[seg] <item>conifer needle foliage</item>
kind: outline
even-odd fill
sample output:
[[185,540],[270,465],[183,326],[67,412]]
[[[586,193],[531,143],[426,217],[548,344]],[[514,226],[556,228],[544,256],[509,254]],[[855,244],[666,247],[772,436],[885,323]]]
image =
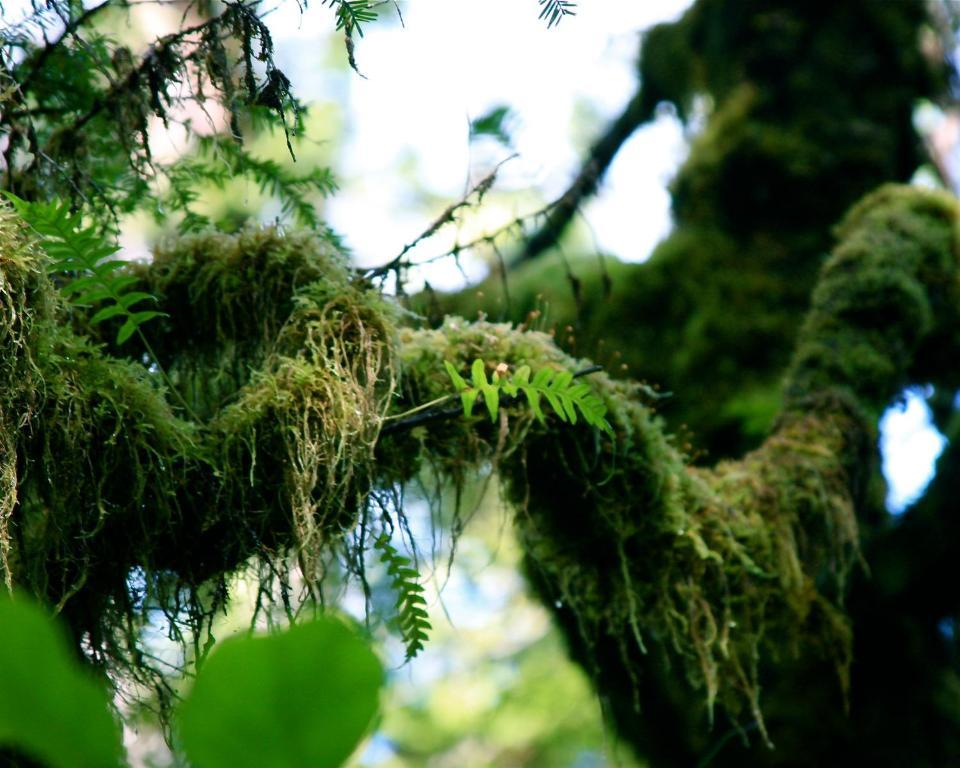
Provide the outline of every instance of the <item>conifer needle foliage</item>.
[[387,567],[387,572],[392,581],[392,587],[397,596],[396,603],[397,616],[396,621],[401,637],[404,642],[407,661],[414,658],[423,648],[432,627],[426,611],[426,601],[422,594],[425,589],[419,584],[420,574],[408,557],[401,555],[391,543],[388,534],[383,534],[375,540],[375,547],[381,554],[380,559]]
[[355,30],[362,38],[363,34],[363,24],[374,21],[377,17],[377,11],[368,0],[324,0],[323,4],[334,8],[336,15],[336,28],[345,30],[349,35]]
[[546,20],[549,28],[559,24],[564,17],[576,15],[575,13],[576,3],[565,0],[538,0],[541,10],[539,17],[542,20]]

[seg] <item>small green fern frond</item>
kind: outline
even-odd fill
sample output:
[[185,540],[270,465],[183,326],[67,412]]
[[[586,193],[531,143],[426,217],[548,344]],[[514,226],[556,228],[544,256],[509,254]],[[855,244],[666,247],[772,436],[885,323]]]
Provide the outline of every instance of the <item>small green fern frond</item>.
[[387,573],[391,577],[392,587],[397,596],[396,605],[396,621],[401,637],[405,644],[406,660],[412,659],[422,650],[432,628],[426,609],[426,601],[422,594],[424,589],[419,583],[420,575],[408,557],[401,555],[391,543],[388,534],[383,534],[374,541],[374,548],[381,553],[380,560],[387,565]]
[[84,227],[80,212],[71,212],[69,205],[63,202],[28,202],[7,193],[17,212],[41,238],[40,243],[51,260],[47,268],[50,274],[63,276],[67,279],[60,291],[72,306],[86,308],[98,304],[102,305],[90,318],[90,323],[94,325],[118,316],[124,320],[117,333],[117,344],[123,344],[146,322],[165,313],[138,308],[143,302],[156,301],[154,296],[146,292],[129,290],[138,281],[135,277],[119,272],[128,262],[112,258],[119,250],[92,226]]
[[536,372],[531,380],[531,369],[527,366],[519,366],[512,375],[501,375],[501,370],[506,374],[506,366],[499,367],[488,380],[484,360],[477,359],[472,363],[470,383],[466,380],[449,361],[444,361],[445,368],[454,386],[460,395],[465,417],[469,417],[481,393],[491,420],[495,420],[499,410],[501,392],[508,397],[515,398],[523,393],[535,417],[542,423],[546,420],[541,405],[541,398],[547,402],[560,420],[575,425],[580,415],[589,424],[612,436],[613,430],[606,418],[606,407],[601,399],[595,395],[587,384],[575,381],[574,374],[568,371],[543,368]]

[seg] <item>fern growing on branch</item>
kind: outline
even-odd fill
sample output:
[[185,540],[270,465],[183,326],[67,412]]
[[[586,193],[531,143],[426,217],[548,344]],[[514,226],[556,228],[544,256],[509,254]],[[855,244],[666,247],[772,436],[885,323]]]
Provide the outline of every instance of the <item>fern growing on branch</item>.
[[522,392],[525,396],[534,415],[541,423],[545,423],[545,416],[541,407],[541,398],[546,400],[560,420],[572,424],[578,423],[578,412],[587,423],[613,435],[613,430],[605,417],[607,409],[601,399],[595,395],[587,384],[574,382],[574,374],[568,371],[543,368],[537,371],[531,380],[531,368],[525,365],[518,367],[513,374],[507,375],[507,368],[504,364],[496,368],[488,381],[485,362],[479,358],[474,360],[471,369],[471,382],[467,382],[449,361],[444,361],[445,368],[460,396],[464,415],[470,416],[478,398],[482,395],[491,420],[495,420],[499,411],[501,392],[508,397],[515,398]]
[[80,212],[71,212],[69,204],[63,202],[29,203],[9,193],[8,197],[19,214],[41,237],[40,243],[51,260],[46,270],[52,275],[63,275],[69,279],[61,285],[61,292],[74,307],[88,308],[93,305],[101,305],[88,321],[93,325],[118,317],[123,319],[116,338],[117,345],[122,345],[146,322],[166,313],[141,308],[144,302],[155,302],[156,298],[149,293],[129,290],[138,278],[120,271],[128,264],[125,260],[111,258],[119,249],[100,234],[94,226],[84,226]]
[[396,623],[405,646],[406,661],[414,658],[423,648],[432,627],[426,609],[426,601],[423,596],[423,588],[419,583],[420,575],[408,557],[401,555],[391,543],[388,535],[384,533],[375,540],[374,548],[381,553],[380,560],[386,565],[396,597]]

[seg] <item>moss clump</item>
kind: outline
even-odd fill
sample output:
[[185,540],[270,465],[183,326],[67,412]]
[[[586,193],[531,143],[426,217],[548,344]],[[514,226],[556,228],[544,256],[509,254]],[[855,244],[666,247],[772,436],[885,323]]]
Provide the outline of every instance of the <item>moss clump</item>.
[[[952,196],[889,185],[870,195],[853,208],[837,229],[841,241],[824,267],[812,301],[813,306],[802,329],[785,388],[790,398],[830,386],[849,390],[876,416],[889,401],[894,387],[941,374],[925,361],[932,354],[938,359],[956,349],[956,323],[960,293],[957,287],[955,243],[958,223],[957,202]],[[928,339],[934,328],[940,329],[935,339]],[[934,345],[939,348],[936,352],[927,351]],[[926,349],[919,349],[922,340]]]
[[[838,712],[849,694],[853,636],[843,603],[860,556],[857,513],[870,506],[867,494],[875,464],[875,424],[881,410],[907,381],[923,375],[929,359],[957,353],[956,200],[945,195],[903,187],[885,187],[856,206],[838,231],[842,240],[826,264],[788,376],[785,405],[769,438],[739,461],[723,461],[712,470],[692,468],[632,385],[596,375],[590,381],[607,404],[618,439],[608,444],[585,428],[542,427],[523,415],[499,430],[480,421],[475,442],[449,425],[426,445],[454,464],[497,459],[513,503],[532,581],[565,629],[576,657],[592,672],[624,734],[635,737],[640,716],[634,709],[657,666],[644,659],[644,647],[657,645],[682,664],[691,683],[739,723],[764,729],[760,699],[763,667],[806,668],[829,665],[834,671],[834,695],[821,697]],[[474,357],[514,365],[578,367],[576,360],[559,358],[549,336],[484,322],[470,323],[448,319],[438,331],[404,332],[403,391],[426,400],[443,391],[442,358],[463,366]]]
[[[275,574],[288,571],[291,556],[301,565],[307,587],[316,583],[318,557],[353,526],[371,479],[373,442],[390,397],[394,375],[393,309],[378,295],[352,283],[343,259],[306,235],[284,236],[274,230],[190,239],[151,266],[134,268],[146,286],[162,286],[159,308],[169,314],[163,326],[152,330],[151,343],[203,417],[195,420],[173,410],[155,365],[134,348],[131,359],[113,356],[72,329],[73,324],[45,272],[44,257],[5,206],[0,221],[4,315],[0,446],[6,492],[0,523],[0,547],[7,584],[33,592],[67,617],[78,642],[94,660],[118,666],[137,677],[152,675],[138,648],[140,629],[150,610],[165,610],[175,630],[197,638],[226,597],[226,580],[253,556],[268,565],[264,590],[272,594]],[[189,289],[191,280],[205,281],[209,296]]]
[[[849,663],[850,631],[840,608],[846,577],[857,556],[857,531],[847,467],[853,463],[849,435],[859,435],[862,424],[843,405],[823,404],[808,417],[790,420],[756,453],[711,472],[690,468],[634,385],[599,374],[589,377],[593,390],[605,400],[617,438],[611,442],[581,425],[573,427],[554,422],[542,427],[522,408],[513,410],[506,425],[448,424],[436,429],[425,444],[431,464],[450,477],[488,461],[496,461],[510,501],[517,506],[517,524],[533,579],[573,629],[574,641],[596,679],[628,681],[639,699],[644,655],[650,642],[666,647],[680,659],[693,684],[704,691],[710,708],[718,697],[730,713],[746,709],[760,724],[758,660],[775,648],[778,654],[816,651],[833,658],[843,681]],[[508,365],[557,366],[573,371],[581,364],[560,354],[546,334],[516,331],[509,325],[448,319],[440,330],[402,333],[403,395],[415,401],[450,389],[441,368],[444,358],[463,366],[474,357]]]
[[[838,676],[836,701],[844,699],[851,658],[851,629],[843,608],[849,576],[859,558],[857,518],[874,452],[873,418],[906,378],[924,369],[929,341],[953,338],[958,331],[954,200],[939,194],[886,187],[860,204],[840,229],[843,240],[827,263],[788,378],[786,405],[773,432],[755,451],[709,470],[691,467],[646,400],[648,389],[598,373],[586,380],[607,406],[612,439],[586,425],[536,420],[528,408],[506,402],[496,423],[483,417],[438,419],[427,428],[382,430],[430,400],[456,398],[443,361],[465,370],[476,357],[494,365],[575,370],[587,364],[562,353],[549,335],[498,324],[448,318],[438,330],[396,329],[392,307],[331,259],[322,275],[301,285],[277,266],[277,283],[288,285],[287,316],[263,320],[270,329],[247,349],[251,370],[208,418],[189,420],[173,412],[157,374],[140,361],[117,359],[73,331],[37,251],[12,214],[0,207],[2,338],[8,352],[0,365],[0,457],[7,487],[0,532],[6,581],[40,595],[69,619],[79,645],[93,658],[142,677],[152,674],[139,649],[139,634],[148,612],[158,607],[194,642],[226,599],[227,577],[252,559],[264,567],[263,593],[290,599],[290,573],[297,569],[308,592],[320,584],[322,554],[338,547],[359,528],[348,566],[357,569],[372,521],[386,529],[403,513],[380,499],[427,468],[456,485],[472,475],[495,467],[513,506],[531,580],[566,628],[574,652],[593,674],[623,732],[629,734],[649,679],[648,648],[678,664],[711,713],[717,702],[733,720],[765,730],[760,698],[764,659],[777,666],[803,658],[830,665]],[[194,240],[184,256],[191,264],[202,241],[213,264],[220,249],[251,247],[269,263],[272,255],[299,275],[303,267],[278,232]],[[239,321],[220,341],[234,363],[235,343],[258,330]],[[190,350],[197,376],[213,342]],[[250,286],[235,293],[257,303]],[[213,309],[184,309],[199,318]],[[174,318],[179,308],[161,303]]]
[[157,297],[160,305],[177,309],[148,330],[151,345],[195,413],[206,418],[223,406],[275,350],[278,335],[293,313],[299,292],[309,286],[325,285],[329,296],[340,292],[349,293],[350,279],[345,258],[326,241],[303,232],[284,233],[275,228],[246,229],[235,235],[206,234],[187,236],[160,246],[151,262],[136,269],[141,277],[140,288]]
[[[211,420],[209,427],[213,443],[219,447],[218,465],[231,468],[223,492],[226,506],[241,509],[278,507],[275,494],[282,489],[281,510],[292,515],[293,528],[304,573],[315,574],[318,555],[355,525],[375,478],[373,451],[382,420],[389,406],[395,384],[394,331],[391,316],[381,298],[349,285],[325,281],[312,283],[296,294],[293,311],[276,337],[274,351],[229,405]],[[266,542],[273,531],[287,528],[268,518],[262,522],[260,535]]]

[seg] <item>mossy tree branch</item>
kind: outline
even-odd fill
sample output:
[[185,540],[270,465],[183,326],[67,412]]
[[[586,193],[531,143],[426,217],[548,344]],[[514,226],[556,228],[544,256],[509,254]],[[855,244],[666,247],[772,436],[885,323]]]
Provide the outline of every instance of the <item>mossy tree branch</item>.
[[[674,654],[707,701],[761,725],[759,659],[813,654],[839,671],[838,701],[846,684],[851,631],[842,609],[848,575],[859,559],[856,512],[872,460],[875,415],[906,380],[923,374],[931,343],[958,336],[954,199],[911,189],[885,188],[856,208],[843,226],[843,241],[826,266],[788,378],[786,407],[776,430],[756,452],[709,470],[691,468],[634,385],[597,374],[588,380],[607,406],[615,440],[582,425],[540,424],[522,407],[505,408],[500,423],[460,419],[377,439],[383,418],[450,391],[443,360],[462,366],[473,359],[575,370],[579,364],[558,350],[548,336],[501,325],[450,320],[438,331],[396,330],[392,311],[379,295],[351,281],[342,257],[316,241],[269,231],[189,239],[139,273],[170,317],[148,330],[158,354],[203,421],[176,419],[156,378],[137,363],[108,356],[68,328],[37,251],[11,213],[4,209],[1,297],[4,303],[2,388],[4,505],[0,535],[6,580],[39,595],[66,615],[91,656],[137,669],[137,628],[147,605],[190,617],[186,624],[198,632],[225,597],[226,578],[251,558],[270,563],[271,573],[297,566],[311,585],[321,556],[369,514],[369,493],[412,478],[428,464],[454,483],[493,460],[505,482],[532,573],[575,630],[573,639],[601,687],[611,679],[639,688],[644,650],[655,645]],[[197,341],[195,327],[212,329]]]

